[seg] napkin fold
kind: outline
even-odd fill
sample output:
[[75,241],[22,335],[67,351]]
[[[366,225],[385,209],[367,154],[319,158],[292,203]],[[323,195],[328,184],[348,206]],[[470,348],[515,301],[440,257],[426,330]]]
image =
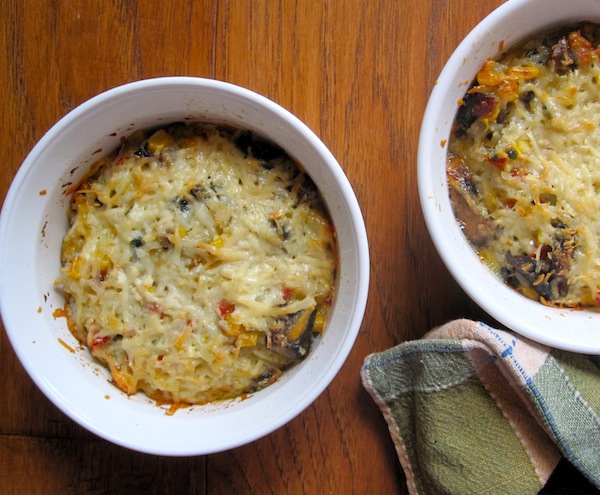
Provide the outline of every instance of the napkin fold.
[[507,331],[495,329],[481,322],[459,319],[430,331],[423,339],[403,343],[388,350],[367,356],[361,371],[363,384],[382,411],[389,428],[411,495],[438,494],[537,494],[545,485],[563,456],[594,485],[600,489],[600,357],[571,353],[544,346]]

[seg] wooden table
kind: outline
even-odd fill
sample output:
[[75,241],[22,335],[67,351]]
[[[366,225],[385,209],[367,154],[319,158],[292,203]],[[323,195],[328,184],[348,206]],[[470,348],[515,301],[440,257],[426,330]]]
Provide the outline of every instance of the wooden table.
[[32,147],[57,120],[80,103],[109,88],[138,79],[171,75],[203,76],[239,84],[267,96],[293,112],[319,135],[341,164],[355,190],[365,218],[371,252],[370,297],[362,329],[347,362],[329,388],[305,412],[278,431],[251,444],[220,454],[186,458],[163,458],[132,452],[101,440],[72,422],[43,396],[18,363],[4,332],[0,332],[0,394],[3,406],[0,416],[0,493],[39,494],[139,493],[256,494],[365,494],[406,493],[405,482],[382,415],[361,385],[359,371],[366,355],[421,336],[434,326],[460,316],[481,316],[477,309],[457,286],[437,256],[422,219],[417,190],[416,161],[419,130],[427,99],[442,66],[462,38],[502,0],[262,0],[258,1],[178,0],[5,0],[0,2],[2,70],[0,74],[1,132],[0,200],[4,200],[13,176]]

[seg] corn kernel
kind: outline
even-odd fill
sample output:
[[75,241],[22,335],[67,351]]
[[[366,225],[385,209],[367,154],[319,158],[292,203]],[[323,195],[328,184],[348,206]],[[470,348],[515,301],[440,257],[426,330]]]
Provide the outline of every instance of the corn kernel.
[[259,332],[255,331],[247,331],[249,332],[244,332],[239,335],[237,339],[241,347],[248,347],[257,345],[258,342]]
[[222,236],[216,236],[210,243],[210,245],[216,248],[220,248],[224,246],[224,240]]
[[147,145],[148,149],[152,154],[157,155],[161,154],[173,141],[172,137],[164,130],[162,129],[152,135],[148,140]]

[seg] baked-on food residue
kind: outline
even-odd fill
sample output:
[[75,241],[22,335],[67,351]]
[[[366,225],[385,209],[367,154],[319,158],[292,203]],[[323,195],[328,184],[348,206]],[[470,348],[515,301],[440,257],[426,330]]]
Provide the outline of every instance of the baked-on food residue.
[[284,370],[307,357],[315,337],[323,331],[332,300],[337,266],[336,234],[316,186],[298,164],[277,147],[247,131],[203,123],[176,124],[154,130],[134,133],[114,152],[98,161],[73,193],[69,212],[70,226],[62,244],[60,285],[64,290],[69,328],[99,361],[107,365],[117,386],[130,395],[140,390],[161,403],[198,404],[239,396],[262,388],[276,381]]
[[485,62],[460,104],[449,141],[447,173],[453,207],[467,237],[482,259],[511,286],[527,296],[548,305],[568,307],[587,307],[600,305],[600,109],[600,26],[586,23],[532,37],[498,57]]

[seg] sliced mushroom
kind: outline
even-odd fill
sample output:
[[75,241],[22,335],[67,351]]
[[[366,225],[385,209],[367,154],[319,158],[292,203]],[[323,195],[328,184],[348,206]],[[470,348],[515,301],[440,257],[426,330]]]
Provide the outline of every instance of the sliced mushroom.
[[577,65],[576,57],[571,49],[569,42],[566,36],[562,36],[552,48],[551,59],[555,62],[557,70],[574,69]]
[[278,368],[271,368],[254,379],[250,388],[248,392],[252,392],[260,390],[270,385],[278,380],[282,376],[282,371]]
[[485,217],[477,210],[475,206],[479,193],[476,185],[471,178],[467,168],[459,157],[452,157],[448,164],[447,171],[449,186],[449,192],[451,201],[455,215],[465,235],[474,246],[479,247],[486,245],[493,239],[496,234],[497,226],[493,220]]
[[454,124],[455,124],[454,133],[459,137],[464,136],[469,128],[478,118],[492,115],[494,108],[497,103],[494,96],[476,92],[468,93],[464,96],[462,105],[458,109]]
[[565,259],[560,250],[553,251],[550,246],[545,246],[541,249],[539,260],[526,254],[514,256],[509,250],[506,254],[506,260],[508,265],[503,273],[504,279],[512,286],[516,288],[520,286],[531,288],[541,297],[548,301],[552,301],[565,296],[568,292],[568,282],[564,272],[563,264]]
[[308,354],[310,350],[314,336],[313,333],[313,326],[317,310],[307,309],[298,312],[277,317],[272,320],[269,326],[270,336],[270,346],[271,350],[291,360],[296,361],[303,360]]

